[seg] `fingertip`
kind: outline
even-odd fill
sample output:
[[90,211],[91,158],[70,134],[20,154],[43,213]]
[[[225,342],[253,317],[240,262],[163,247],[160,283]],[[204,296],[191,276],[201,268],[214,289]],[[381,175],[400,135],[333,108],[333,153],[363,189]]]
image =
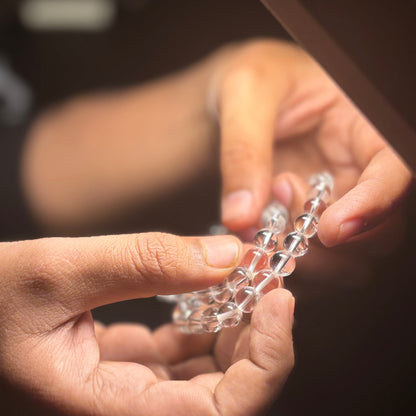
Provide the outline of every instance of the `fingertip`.
[[303,206],[307,192],[307,184],[301,176],[291,172],[285,172],[278,175],[273,179],[272,192],[275,199],[285,205],[291,212],[293,218],[303,211]]
[[255,325],[266,325],[272,329],[270,325],[270,316],[271,316],[282,325],[290,330],[293,326],[295,303],[295,299],[292,293],[286,289],[280,288],[271,291],[265,295],[253,314],[253,318],[252,323]]
[[290,207],[292,202],[293,196],[293,192],[291,184],[289,180],[285,177],[278,176],[273,182],[272,191],[274,198],[280,202],[287,207]]
[[231,229],[238,229],[248,223],[251,219],[253,215],[254,201],[253,191],[246,189],[231,192],[223,197],[221,209],[222,213],[222,220],[225,226]]
[[206,264],[211,267],[216,268],[231,268],[237,265],[238,260],[241,256],[242,244],[235,236],[229,235],[225,235],[223,236],[218,236],[202,237],[200,241],[202,245]]
[[[330,206],[322,215],[319,221],[317,235],[320,241],[325,247],[329,248],[333,247],[337,245],[338,236],[339,232],[339,228],[342,222],[337,219],[337,215],[340,211],[339,212],[335,206],[335,211],[333,208],[334,206]],[[333,210],[336,213],[333,216]]]
[[247,229],[253,226],[257,227],[261,212],[269,197],[269,193],[262,189],[256,189],[256,191],[246,189],[238,190],[227,194],[223,197],[221,205],[222,219],[222,223],[229,229],[236,232]]

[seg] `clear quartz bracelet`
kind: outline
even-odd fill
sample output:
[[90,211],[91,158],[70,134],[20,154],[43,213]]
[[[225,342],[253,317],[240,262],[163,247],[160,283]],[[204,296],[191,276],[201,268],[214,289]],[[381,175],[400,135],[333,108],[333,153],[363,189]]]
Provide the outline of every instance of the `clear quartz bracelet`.
[[316,233],[319,220],[327,205],[333,186],[332,176],[326,172],[313,175],[309,181],[311,188],[308,199],[304,205],[304,213],[296,218],[293,223],[294,231],[287,234],[283,240],[282,249],[278,250],[278,235],[285,231],[289,218],[287,210],[284,206],[277,202],[273,202],[264,209],[261,220],[264,227],[256,233],[254,239],[254,247],[247,251],[240,265],[221,283],[206,289],[178,295],[158,296],[158,299],[176,304],[173,311],[173,321],[182,332],[191,333],[217,332],[224,328],[236,327],[242,319],[243,315],[252,313],[259,300],[268,292],[276,288],[284,287],[284,278],[292,274],[296,266],[296,258],[305,255],[309,247],[309,241]]

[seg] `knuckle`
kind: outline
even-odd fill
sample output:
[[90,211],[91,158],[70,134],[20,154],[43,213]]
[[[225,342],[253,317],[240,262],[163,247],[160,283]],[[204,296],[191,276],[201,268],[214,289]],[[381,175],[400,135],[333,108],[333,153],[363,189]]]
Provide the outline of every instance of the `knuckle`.
[[264,74],[265,69],[251,58],[249,59],[240,60],[233,65],[233,66],[224,76],[222,86],[224,95],[225,94],[235,91],[241,91],[241,89],[247,91],[254,89],[258,85]]
[[270,39],[253,39],[246,43],[230,67],[223,79],[223,85],[225,88],[230,87],[247,88],[256,87],[266,73],[270,71],[270,56],[276,55],[276,50],[280,50],[283,46]]
[[175,278],[178,271],[178,266],[183,258],[184,247],[181,239],[170,234],[160,233],[146,233],[138,235],[136,243],[133,248],[132,258],[134,267],[143,278],[158,276],[158,277],[167,276]]

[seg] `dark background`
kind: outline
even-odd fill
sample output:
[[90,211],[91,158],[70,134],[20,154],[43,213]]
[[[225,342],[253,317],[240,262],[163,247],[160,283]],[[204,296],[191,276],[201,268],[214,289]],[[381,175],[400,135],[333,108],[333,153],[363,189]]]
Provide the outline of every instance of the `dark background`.
[[[414,269],[415,191],[408,208],[409,225],[406,239],[399,249],[388,257],[376,261],[371,282],[362,288],[346,291],[334,291],[331,295],[297,303],[294,335],[296,355],[296,366],[280,398],[269,414],[292,415],[408,415],[414,402],[415,357],[414,316]],[[15,13],[17,1],[2,1],[0,8],[0,52],[8,57],[13,67],[28,83],[34,91],[35,101],[32,117],[44,108],[81,92],[129,85],[150,79],[192,63],[210,51],[227,42],[262,36],[289,37],[258,0],[224,0],[120,1],[117,23],[105,33],[29,33],[21,27]],[[100,233],[160,230],[183,234],[202,234],[218,219],[219,174],[210,177],[196,178],[195,182],[174,195],[168,195],[141,213],[139,218],[120,224],[115,228],[101,229]],[[18,189],[16,170],[19,150],[30,120],[15,127],[0,126],[0,160],[2,172],[0,182],[2,212],[0,231],[2,240],[42,236],[25,211]],[[153,327],[170,319],[168,306],[150,299],[130,301],[104,307],[95,311],[95,317],[105,322],[124,321],[144,322]]]

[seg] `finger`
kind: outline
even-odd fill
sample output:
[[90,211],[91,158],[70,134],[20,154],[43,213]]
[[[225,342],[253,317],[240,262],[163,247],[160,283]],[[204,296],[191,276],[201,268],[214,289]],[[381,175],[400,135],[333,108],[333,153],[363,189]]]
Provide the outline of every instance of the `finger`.
[[289,172],[284,172],[273,178],[272,191],[274,198],[285,206],[286,206],[290,213],[291,219],[295,218],[303,212],[303,207],[307,193],[307,183],[299,175]]
[[289,291],[278,289],[268,293],[259,304],[252,316],[249,341],[249,356],[233,364],[227,371],[215,391],[215,397],[217,405],[221,414],[244,415],[257,415],[271,404],[282,387],[293,366],[294,358],[291,332],[293,321],[294,300]]
[[244,336],[242,336],[242,332],[248,329],[245,323],[241,322],[238,326],[239,327],[223,329],[220,334],[219,334],[215,343],[214,352],[218,366],[221,371],[225,371],[231,364],[235,360],[239,359],[238,352],[243,348],[248,347],[248,343]]
[[144,364],[153,363],[165,364],[163,357],[159,352],[151,331],[143,325],[131,324],[114,324],[107,327],[104,333],[101,334],[99,342],[100,352],[100,359],[106,361],[130,361]]
[[99,339],[100,359],[106,361],[115,361],[134,362],[142,364],[151,369],[159,379],[170,380],[170,373],[163,356],[159,351],[151,331],[146,326],[135,324],[117,324],[109,326]]
[[210,372],[212,373],[207,373],[198,375],[194,377],[190,380],[192,383],[195,383],[204,387],[208,389],[211,393],[213,395],[216,387],[222,378],[224,373],[220,372]]
[[[247,49],[238,62],[228,71],[221,84],[219,91],[219,117],[221,132],[221,168],[223,185],[222,198],[222,220],[227,227],[233,230],[239,230],[255,224],[258,219],[262,208],[269,198],[272,170],[272,146],[276,119],[279,108],[286,96],[290,85],[287,67],[280,65],[270,65],[270,55],[275,54],[275,50],[266,42],[262,47],[257,46]],[[282,47],[282,58],[287,53],[286,48]]]
[[236,266],[240,258],[241,244],[234,236],[221,236],[198,238],[183,238],[163,233],[147,233],[145,234],[96,237],[72,239],[62,239],[58,238],[24,242],[0,247],[0,260],[9,267],[5,272],[11,282],[9,289],[20,293],[12,298],[21,305],[37,306],[50,317],[74,315],[101,305],[132,298],[152,296],[158,294],[180,293],[203,288],[219,282]]
[[170,368],[171,372],[172,378],[178,380],[188,380],[195,377],[199,375],[203,375],[213,373],[217,373],[219,370],[217,366],[215,361],[211,355],[204,356],[196,357],[183,362],[178,363]]
[[98,342],[103,334],[106,332],[106,326],[102,323],[100,321],[94,320],[94,331]]
[[411,183],[411,173],[390,147],[385,147],[376,153],[362,173],[356,186],[354,187],[325,211],[320,220],[319,231],[319,237],[323,244],[330,247],[348,241],[353,237],[372,229],[383,222],[393,212],[405,195]]
[[216,337],[212,334],[198,334],[200,335],[185,334],[179,331],[177,327],[173,324],[166,324],[159,328],[154,333],[154,338],[160,352],[169,364],[173,365],[197,356],[202,356],[208,354],[212,348]]

